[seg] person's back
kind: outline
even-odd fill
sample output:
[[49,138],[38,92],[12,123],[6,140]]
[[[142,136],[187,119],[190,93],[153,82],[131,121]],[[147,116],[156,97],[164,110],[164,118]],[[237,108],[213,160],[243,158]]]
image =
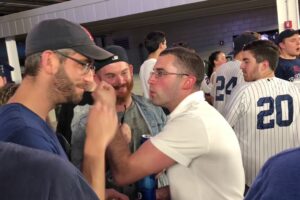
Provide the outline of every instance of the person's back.
[[[169,179],[172,199],[228,199],[243,199],[244,183],[244,173],[239,144],[234,132],[224,118],[211,106],[204,100],[202,91],[190,95],[179,104],[169,116],[167,124],[162,131],[155,137],[150,140],[154,146],[176,160],[174,166],[170,167],[167,174]],[[211,122],[217,122],[218,126]]]
[[225,117],[234,129],[238,138],[243,154],[243,158],[246,174],[247,185],[250,187],[259,170],[266,160],[276,153],[289,148],[295,147],[300,145],[300,135],[299,131],[300,125],[300,95],[298,89],[291,83],[274,77],[259,80],[245,85],[237,90],[236,95],[232,98],[236,101],[229,102]]
[[16,144],[0,142],[0,160],[1,164],[0,171],[0,191],[2,200],[31,200],[35,199],[42,200],[63,200],[67,199],[78,200],[97,200],[98,198],[94,192],[90,187],[81,174],[72,164],[51,153],[22,146]]
[[242,50],[245,45],[251,42],[259,39],[258,33],[252,32],[244,32],[233,39],[234,47],[233,51],[234,55],[234,61],[226,62],[228,63],[223,64],[220,68],[216,73],[215,77],[216,77],[212,84],[211,96],[213,97],[213,105],[218,111],[224,115],[224,108],[227,102],[230,97],[234,92],[235,87],[241,83],[244,82],[242,70],[241,72],[240,68],[242,57]]
[[167,48],[166,38],[165,33],[164,33],[160,31],[154,31],[147,34],[144,40],[144,45],[149,54],[147,60],[146,59],[142,65],[141,64],[139,75],[141,81],[141,85],[143,90],[143,95],[145,98],[149,98],[149,86],[148,82],[149,78],[157,59],[159,55],[163,50]]
[[300,142],[300,135],[298,131],[300,124],[300,94],[298,88],[293,84],[287,81],[275,77],[274,74],[278,61],[279,50],[277,46],[270,41],[259,40],[261,41],[255,41],[247,45],[243,48],[243,63],[240,65],[243,72],[244,79],[247,83],[236,90],[234,95],[227,104],[225,112],[225,117],[234,129],[240,143],[246,175],[246,183],[250,188],[254,179],[261,167],[268,158],[281,151],[292,147],[299,146]]
[[224,108],[228,99],[232,94],[232,92],[237,85],[243,82],[244,82],[243,77],[243,75],[240,69],[240,66],[241,62],[237,60],[233,61],[230,61],[222,65],[218,71],[216,71],[215,76],[215,80],[212,85],[211,93],[210,93],[213,98],[213,106],[221,113],[223,113]]
[[148,82],[150,75],[157,60],[155,58],[151,58],[144,61],[140,68],[139,75],[141,82],[140,81],[143,92],[143,96],[146,98],[149,98],[149,86]]
[[300,164],[300,148],[295,148],[297,149],[288,150],[278,154],[269,159],[262,168],[260,172],[256,178],[252,186],[246,195],[245,200],[267,200],[274,199],[287,200],[300,199],[300,192],[299,188],[300,180],[300,170],[299,172]]

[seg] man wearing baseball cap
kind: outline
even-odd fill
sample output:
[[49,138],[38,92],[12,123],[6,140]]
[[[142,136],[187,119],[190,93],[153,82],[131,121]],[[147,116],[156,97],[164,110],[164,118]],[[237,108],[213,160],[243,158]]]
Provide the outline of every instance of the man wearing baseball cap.
[[[59,104],[67,102],[78,103],[81,99],[84,91],[88,88],[93,78],[94,70],[93,59],[102,60],[113,56],[112,54],[102,49],[95,44],[90,33],[84,28],[78,24],[73,23],[64,19],[52,19],[39,22],[28,34],[26,40],[26,46],[25,75],[23,80],[16,92],[10,99],[7,105],[1,106],[0,111],[0,140],[2,141],[15,143],[29,147],[46,151],[55,154],[68,163],[68,159],[58,140],[57,136],[50,126],[46,123],[46,119],[49,112]],[[113,88],[108,84],[101,82],[95,90],[93,94],[95,105],[91,108],[88,122],[87,131],[86,147],[84,151],[85,158],[83,166],[83,171],[99,198],[104,199],[104,190],[105,186],[104,181],[104,156],[98,153],[98,149],[105,149],[108,144],[115,134],[117,127],[117,118],[115,110],[115,96]],[[65,199],[70,199],[66,193],[75,192],[91,193],[92,191],[79,173],[74,173],[77,177],[78,181],[70,189],[60,190],[66,194]],[[93,127],[93,123],[100,120],[103,124],[103,129],[105,133],[100,140],[94,140],[95,135],[100,134]],[[29,181],[28,180],[29,188],[34,189],[34,183]],[[87,197],[87,199],[98,199],[94,193],[93,198]],[[50,180],[45,180],[45,185],[47,185]],[[18,188],[27,187],[23,185],[19,185]],[[30,199],[36,199],[32,195]],[[1,163],[3,168],[5,163]],[[54,195],[50,193],[44,195]],[[23,199],[27,199],[25,195]]]
[[[135,152],[140,145],[141,135],[149,135],[153,136],[161,131],[166,121],[166,116],[161,108],[152,104],[144,97],[132,93],[133,83],[133,67],[130,63],[125,49],[123,47],[115,45],[110,45],[104,49],[114,54],[114,56],[108,59],[101,61],[96,61],[95,64],[96,69],[95,76],[95,81],[98,82],[101,80],[106,82],[113,86],[116,92],[116,96],[117,100],[116,104],[116,108],[118,115],[119,123],[125,123],[128,130],[124,136],[129,146],[131,152]],[[83,149],[85,141],[86,121],[90,105],[86,105],[84,106],[77,106],[74,110],[74,115],[71,126],[72,130],[72,146],[71,159],[74,165],[81,169],[83,159]],[[137,192],[135,184],[132,184],[121,187],[116,184],[113,179],[110,171],[108,170],[106,174],[107,187],[112,187],[127,195],[132,199],[137,199]],[[159,177],[159,187],[167,186],[167,178],[163,175]],[[158,190],[157,193],[160,194],[162,190]]]
[[300,43],[299,32],[296,30],[290,29],[286,29],[279,34],[275,41],[278,46],[279,46],[280,50],[280,55],[278,65],[275,71],[275,76],[279,78],[293,82],[294,82],[299,89],[300,87],[300,60],[298,57],[300,53]]

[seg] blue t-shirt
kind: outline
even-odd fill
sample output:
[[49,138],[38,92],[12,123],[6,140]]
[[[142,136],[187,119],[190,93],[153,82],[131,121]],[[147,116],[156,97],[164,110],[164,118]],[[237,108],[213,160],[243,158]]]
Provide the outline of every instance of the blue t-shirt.
[[269,159],[262,168],[251,187],[246,196],[244,200],[278,200],[276,199],[285,200],[293,200],[300,199],[300,192],[299,188],[300,184],[300,148],[295,148],[297,149],[288,150],[278,154]]
[[68,159],[58,139],[56,134],[46,122],[36,114],[21,104],[15,103],[7,104],[0,107],[0,141],[10,142],[26,146],[51,152],[58,155],[64,159]]
[[275,71],[275,76],[282,79],[293,82],[296,79],[300,80],[300,59],[291,59],[293,60],[280,58],[279,59],[278,65]]
[[0,170],[0,199],[3,200],[99,200],[95,193],[85,180],[79,170],[69,162],[51,153],[14,144],[5,142],[0,142],[0,161],[1,165]]

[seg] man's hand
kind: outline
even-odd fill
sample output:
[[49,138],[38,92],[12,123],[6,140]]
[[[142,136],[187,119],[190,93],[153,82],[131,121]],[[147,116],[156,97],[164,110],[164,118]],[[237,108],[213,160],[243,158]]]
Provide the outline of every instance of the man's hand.
[[170,191],[169,186],[167,186],[160,188],[156,189],[156,200],[169,200],[171,199],[170,195]]
[[126,195],[119,192],[114,189],[110,188],[111,189],[106,189],[105,194],[105,200],[129,200],[128,196],[126,196]]
[[98,147],[103,148],[101,147],[106,147],[113,138],[117,130],[118,121],[116,112],[115,107],[116,98],[115,91],[112,86],[104,82],[100,82],[95,90],[92,94],[94,101],[94,105],[91,107],[88,118],[86,132],[86,138],[92,142],[92,146],[90,146],[95,151],[93,152],[98,153]]

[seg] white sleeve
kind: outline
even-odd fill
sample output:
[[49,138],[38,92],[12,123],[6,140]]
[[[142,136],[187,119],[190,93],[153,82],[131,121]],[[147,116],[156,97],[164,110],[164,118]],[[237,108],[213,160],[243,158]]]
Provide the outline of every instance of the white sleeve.
[[[209,151],[209,139],[204,125],[202,119],[196,118],[192,118],[186,115],[184,115],[173,119],[167,123],[162,132],[157,135],[151,139],[152,144],[162,152],[175,161],[187,167],[193,159]],[[201,133],[198,132],[201,131]]]

